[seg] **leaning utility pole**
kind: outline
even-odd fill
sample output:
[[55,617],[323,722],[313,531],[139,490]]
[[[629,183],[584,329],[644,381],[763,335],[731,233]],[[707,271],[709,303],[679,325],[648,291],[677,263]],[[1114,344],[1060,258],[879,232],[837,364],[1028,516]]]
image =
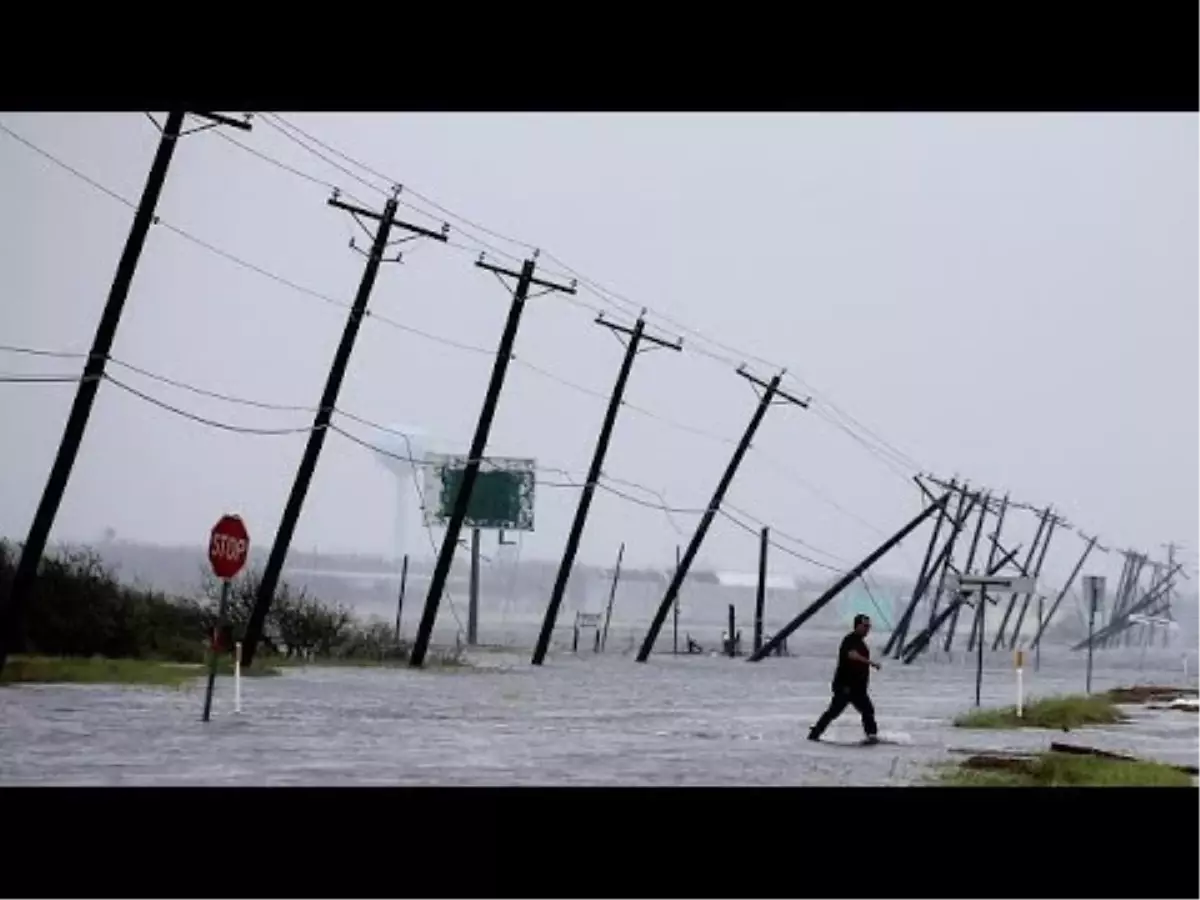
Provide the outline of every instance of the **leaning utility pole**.
[[488,438],[530,287],[535,284],[550,292],[576,293],[575,282],[566,287],[534,276],[538,251],[532,257],[525,260],[519,273],[486,262],[482,255],[474,265],[498,275],[516,279],[509,311],[496,356],[479,418],[431,580],[425,605],[410,657],[410,667],[421,667],[429,645],[441,598],[457,546],[459,534],[467,515],[472,493],[486,449]]
[[772,635],[771,639],[749,657],[750,662],[761,661],[803,624],[814,616],[850,584],[857,580],[876,562],[902,541],[935,512],[947,504],[951,495],[947,493],[926,508],[837,581],[790,622]]
[[541,665],[545,657],[582,536],[597,483],[602,473],[604,461],[635,357],[639,353],[643,339],[656,347],[680,351],[683,342],[679,339],[673,343],[645,334],[644,309],[632,329],[606,320],[602,312],[594,322],[609,329],[616,335],[628,335],[624,356],[609,403],[567,540],[532,659],[532,665]]
[[[1041,640],[1049,624],[1053,619],[1062,601],[1069,591],[1090,554],[1094,548],[1098,547],[1097,537],[1089,537],[1086,546],[1070,575],[1052,604],[1049,611],[1039,623],[1038,629],[1031,643],[1033,649],[1039,649]],[[1093,612],[1089,610],[1089,617]]]
[[[995,531],[991,537],[991,543],[986,567],[986,571],[991,571],[997,552],[1000,552],[1000,540],[1006,515],[1010,500],[1007,492],[1002,499]],[[979,636],[981,619],[985,614],[983,604],[979,603],[976,607],[968,642],[968,651],[975,651],[975,642]]]
[[759,568],[758,576],[755,609],[753,647],[754,652],[759,651],[762,646],[767,574],[767,560],[770,541],[770,528],[765,526],[761,528],[760,539]]
[[[1048,551],[1056,526],[1065,521],[1052,513],[1049,524],[1037,563],[1031,576],[1035,581],[1040,577]],[[1020,636],[1023,622],[1033,595],[1026,593],[1009,643],[1009,650],[1014,649]],[[1039,593],[1039,610],[1043,602]]]
[[[1028,576],[1031,570],[1031,566],[1050,513],[1049,507],[1041,513],[1038,526],[1032,543],[1030,547],[1024,564],[1019,567],[1022,576]],[[992,652],[997,651],[1003,642],[1007,626],[1015,606],[1018,595],[1014,594],[1010,598],[992,646]]]
[[[420,236],[443,242],[447,240],[449,226],[444,224],[440,233],[395,219],[400,189],[397,185],[387,201],[382,214],[340,200],[337,190],[327,205],[349,212],[364,231],[370,232],[361,218],[373,219],[378,223],[357,292],[332,362],[314,420],[258,589],[243,641],[242,664],[248,667],[252,662],[292,539],[324,442],[361,323],[367,314],[367,305],[394,226],[411,233],[404,241]],[[352,239],[351,248],[358,250]]]
[[939,603],[944,592],[947,573],[953,566],[953,558],[955,547],[978,498],[978,494],[973,494],[967,490],[968,482],[964,482],[959,491],[959,503],[956,509],[953,526],[948,542],[948,550],[944,557],[938,580],[937,588],[931,600],[929,621],[931,625],[937,614]]
[[811,400],[801,400],[780,390],[779,385],[786,370],[782,370],[766,384],[749,373],[743,365],[738,368],[737,374],[764,390],[752,418],[735,451],[704,513],[660,604],[636,658],[638,662],[645,662],[652,651],[666,616],[677,596],[683,581],[700,548],[706,534],[766,412],[778,393],[785,401],[806,409]]
[[[962,570],[962,575],[969,575],[973,565],[979,542],[988,513],[988,507],[991,500],[990,495],[984,494],[980,501],[980,512],[975,531],[970,544],[968,555]],[[943,649],[947,653],[951,650],[961,607],[956,605],[951,616]],[[981,593],[981,601],[980,608],[982,608],[983,595]]]
[[[171,111],[160,128],[161,136],[104,306],[51,469],[22,550],[6,601],[0,609],[0,671],[4,666],[8,653],[18,645],[24,616],[44,551],[78,454],[125,304],[150,227],[156,220],[155,213],[178,139],[190,132],[181,132],[186,112]],[[192,114],[209,120],[210,124],[192,131],[223,125],[249,131],[250,124],[213,113],[198,112]]]
[[[928,585],[927,575],[930,571],[930,565],[940,531],[946,517],[946,510],[944,506],[939,512],[915,583],[912,597],[891,635],[883,650],[883,656],[890,656],[894,647],[903,645],[914,612]],[[918,477],[914,476],[914,480],[922,491],[927,492]],[[953,491],[956,486],[956,480],[951,480],[949,489]]]

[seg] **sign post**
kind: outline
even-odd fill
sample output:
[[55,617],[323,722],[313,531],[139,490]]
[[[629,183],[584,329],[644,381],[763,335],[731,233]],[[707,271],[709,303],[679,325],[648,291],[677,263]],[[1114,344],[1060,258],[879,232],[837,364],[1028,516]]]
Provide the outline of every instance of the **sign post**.
[[1015,659],[1017,691],[1016,714],[1018,718],[1023,718],[1023,676],[1024,654],[1024,650],[1017,650],[1015,654]]
[[[210,652],[209,669],[202,721],[209,722],[220,648],[221,632],[225,621],[231,580],[239,573],[245,564],[248,555],[249,539],[248,533],[240,517],[226,513],[211,530],[208,556],[215,576],[223,581],[216,623],[213,630]],[[240,695],[237,700],[240,707]]]
[[[987,593],[1006,594],[1032,594],[1036,588],[1036,579],[1029,577],[1022,577],[998,575],[950,575],[946,580],[947,589],[951,594],[969,595],[974,594],[978,595],[979,611],[979,624],[975,700],[975,707],[981,706],[981,693],[984,655],[983,648],[987,597]],[[1018,717],[1022,714],[1021,702],[1023,655],[1018,654]]]
[[1090,575],[1083,577],[1083,590],[1088,610],[1088,648],[1085,692],[1090,695],[1091,691],[1093,661],[1093,650],[1094,622],[1096,614],[1103,603],[1105,588],[1105,577]]

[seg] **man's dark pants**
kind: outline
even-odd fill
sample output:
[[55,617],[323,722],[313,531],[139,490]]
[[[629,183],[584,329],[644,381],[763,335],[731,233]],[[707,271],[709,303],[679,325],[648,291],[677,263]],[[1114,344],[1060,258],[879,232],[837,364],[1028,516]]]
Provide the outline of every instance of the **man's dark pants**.
[[865,687],[845,686],[838,686],[834,688],[832,701],[827,709],[810,731],[809,738],[819,738],[829,725],[843,713],[847,706],[852,706],[858,711],[862,718],[864,730],[869,737],[874,737],[877,733],[877,725],[875,720],[873,704]]

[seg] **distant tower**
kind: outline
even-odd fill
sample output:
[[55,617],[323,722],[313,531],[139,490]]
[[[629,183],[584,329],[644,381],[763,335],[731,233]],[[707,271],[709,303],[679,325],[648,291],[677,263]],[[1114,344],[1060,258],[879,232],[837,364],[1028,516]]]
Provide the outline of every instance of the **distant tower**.
[[385,432],[383,440],[378,443],[381,451],[375,456],[381,465],[396,477],[396,498],[394,552],[396,560],[419,549],[416,545],[409,546],[412,520],[420,521],[420,495],[417,485],[423,490],[423,463],[429,450],[429,433],[419,426],[400,424],[391,426],[391,432]]

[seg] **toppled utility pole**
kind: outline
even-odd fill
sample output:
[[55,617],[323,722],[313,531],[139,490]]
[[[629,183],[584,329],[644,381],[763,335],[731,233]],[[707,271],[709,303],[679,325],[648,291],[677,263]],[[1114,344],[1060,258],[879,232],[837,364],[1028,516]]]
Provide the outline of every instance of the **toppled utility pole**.
[[210,124],[191,131],[182,131],[186,112],[170,111],[162,127],[150,115],[161,135],[92,343],[50,472],[21,552],[6,600],[0,608],[0,670],[19,641],[24,618],[46,545],[76,460],[123,311],[150,227],[156,220],[156,210],[178,139],[195,131],[222,125],[250,131],[250,123],[211,113],[196,112],[192,114],[210,120]]
[[582,536],[597,483],[601,475],[605,458],[632,366],[644,340],[654,347],[678,351],[682,349],[682,340],[670,342],[645,334],[645,309],[631,328],[607,321],[601,313],[594,322],[609,329],[616,335],[627,335],[625,351],[577,507],[532,658],[532,665],[541,665],[545,657]]
[[741,366],[736,373],[763,390],[759,403],[704,513],[658,608],[642,645],[636,658],[638,662],[645,662],[652,651],[667,614],[677,597],[683,581],[700,548],[711,524],[765,414],[777,395],[786,402],[807,409],[811,400],[796,398],[778,388],[785,371],[781,371],[767,383],[761,381]]
[[525,260],[519,273],[488,263],[482,256],[474,265],[498,275],[516,279],[509,312],[495,359],[480,415],[432,576],[424,609],[410,657],[410,667],[422,667],[428,648],[440,601],[458,543],[459,535],[468,511],[472,492],[478,477],[496,408],[512,353],[522,313],[532,285],[539,285],[549,292],[576,293],[575,283],[566,286],[535,277],[536,250],[532,257]]
[[[913,615],[928,586],[929,581],[930,565],[939,534],[946,517],[946,510],[944,506],[939,512],[915,583],[911,600],[898,621],[883,650],[883,656],[890,656],[894,648],[903,645]],[[931,495],[917,476],[912,476],[915,482],[928,499],[933,500]],[[956,488],[956,480],[952,479],[948,488],[952,491]]]
[[[991,537],[990,546],[986,570],[990,572],[994,564],[996,554],[1000,551],[1000,539],[1002,534],[1004,523],[1010,500],[1009,494],[1006,493],[1002,499],[997,521],[996,529]],[[976,650],[975,642],[979,636],[981,629],[981,622],[985,613],[984,608],[982,604],[976,607],[968,642],[968,651]]]
[[[302,457],[266,564],[263,571],[243,641],[243,665],[249,667],[253,660],[303,506],[338,399],[340,390],[362,320],[367,314],[368,301],[389,244],[388,239],[394,226],[410,233],[403,241],[421,237],[446,242],[450,227],[444,223],[440,232],[435,232],[395,218],[400,190],[397,185],[388,199],[382,214],[341,200],[337,191],[327,202],[330,206],[350,213],[363,230],[370,233],[362,218],[376,220],[377,225],[358,289],[332,362]],[[359,250],[351,239],[350,248]]]
[[[1019,567],[1022,575],[1028,575],[1050,514],[1049,507],[1040,514],[1038,527],[1024,564]],[[1013,594],[1010,598],[992,646],[992,652],[997,651],[1003,642],[1010,618],[1014,610],[1018,595]]]

